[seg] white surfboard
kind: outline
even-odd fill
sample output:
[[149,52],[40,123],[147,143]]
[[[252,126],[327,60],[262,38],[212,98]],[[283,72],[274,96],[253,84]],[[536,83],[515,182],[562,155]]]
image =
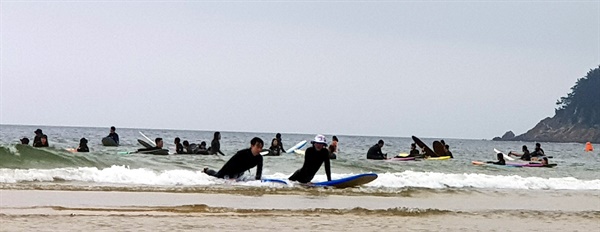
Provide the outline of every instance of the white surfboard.
[[499,153],[501,153],[505,159],[512,161],[516,160],[515,159],[502,152],[497,149],[494,148],[494,152],[495,150],[496,154]]
[[298,149],[300,149],[306,145],[307,143],[307,141],[305,140],[303,140],[292,147],[286,150],[286,153],[291,153]]
[[297,149],[293,151],[295,152],[294,153],[298,155],[305,155],[305,150],[301,150]]
[[140,131],[138,132],[151,144],[155,146],[156,146],[156,145],[155,141],[152,140]]

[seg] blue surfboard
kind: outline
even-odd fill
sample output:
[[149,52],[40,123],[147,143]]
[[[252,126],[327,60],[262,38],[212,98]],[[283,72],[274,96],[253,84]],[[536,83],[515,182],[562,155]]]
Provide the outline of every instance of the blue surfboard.
[[345,188],[358,186],[366,184],[373,181],[374,180],[378,177],[378,175],[374,173],[365,173],[352,176],[351,176],[340,179],[329,181],[313,183],[312,185],[314,186],[327,187],[325,186],[340,188]]

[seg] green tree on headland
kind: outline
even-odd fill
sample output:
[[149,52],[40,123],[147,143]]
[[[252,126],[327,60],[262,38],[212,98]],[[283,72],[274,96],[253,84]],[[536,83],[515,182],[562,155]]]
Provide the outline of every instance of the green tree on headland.
[[559,106],[555,110],[555,118],[559,118],[561,121],[576,124],[580,124],[592,126],[593,125],[600,125],[600,66],[589,71],[585,77],[579,78],[571,89],[571,93],[564,97],[562,97],[555,103]]

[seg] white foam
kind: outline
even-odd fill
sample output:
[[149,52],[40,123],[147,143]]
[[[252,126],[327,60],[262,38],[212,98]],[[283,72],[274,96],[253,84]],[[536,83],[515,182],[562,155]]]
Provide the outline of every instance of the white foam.
[[[285,185],[274,183],[262,183],[258,181],[237,182],[219,179],[207,175],[201,171],[181,170],[170,170],[156,171],[148,169],[131,169],[125,166],[113,166],[108,168],[100,169],[93,167],[47,169],[0,169],[0,183],[13,183],[30,181],[51,182],[59,179],[70,181],[89,182],[99,186],[119,184],[126,185],[175,186],[202,186],[219,184],[253,186],[270,186],[285,187]],[[572,177],[554,178],[530,177],[523,177],[516,175],[492,175],[471,173],[457,174],[451,174],[432,172],[425,172],[405,171],[398,173],[383,173],[374,181],[366,185],[367,187],[384,188],[396,188],[415,187],[436,189],[453,188],[517,189],[554,189],[577,190],[600,190],[600,180],[580,180]],[[267,178],[287,180],[290,174],[276,173],[262,176]],[[314,177],[313,182],[326,181],[326,176],[321,174]],[[333,179],[343,178],[354,174],[332,174]]]

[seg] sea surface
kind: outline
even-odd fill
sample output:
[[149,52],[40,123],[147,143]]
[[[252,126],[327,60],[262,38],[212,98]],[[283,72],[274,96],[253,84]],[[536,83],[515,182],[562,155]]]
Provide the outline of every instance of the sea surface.
[[[275,133],[222,132],[221,147],[226,156],[222,157],[203,155],[175,155],[163,156],[139,154],[122,155],[118,152],[134,151],[142,146],[136,141],[143,138],[139,131],[152,138],[159,137],[164,139],[166,148],[174,151],[173,141],[176,136],[195,144],[205,140],[209,145],[214,131],[195,131],[140,129],[117,129],[121,140],[121,147],[103,147],[100,140],[108,134],[109,128],[28,126],[2,125],[0,137],[0,187],[22,189],[44,187],[56,189],[88,189],[115,188],[134,191],[138,189],[157,191],[178,189],[184,191],[205,191],[212,188],[221,189],[225,186],[271,186],[275,184],[256,181],[238,182],[216,179],[201,172],[204,167],[219,169],[236,151],[250,147],[249,141],[255,136],[263,139],[268,146]],[[479,189],[563,190],[600,190],[600,156],[597,151],[584,153],[584,144],[574,143],[541,143],[546,154],[553,157],[549,162],[559,164],[553,168],[511,168],[496,166],[473,166],[470,161],[486,161],[495,159],[494,148],[504,151],[519,151],[522,145],[533,147],[534,142],[512,142],[439,138],[420,138],[430,145],[434,140],[445,139],[456,159],[439,161],[386,161],[366,160],[366,151],[380,139],[386,141],[382,151],[390,156],[409,151],[411,138],[393,137],[351,136],[337,135],[340,141],[338,159],[332,161],[332,178],[339,178],[359,173],[372,172],[379,174],[379,178],[355,192],[367,194],[378,193],[395,193],[412,188],[441,190],[448,189],[469,191]],[[263,177],[285,179],[303,164],[303,157],[295,154],[284,154],[280,157],[264,157]],[[49,138],[50,147],[41,149],[18,145],[20,138],[27,137],[32,141],[33,131],[40,127]],[[283,144],[286,149],[301,141],[315,138],[312,134],[282,134]],[[89,139],[90,153],[71,153],[65,149],[76,148],[81,137]],[[325,181],[326,177],[322,167],[313,181]],[[292,184],[288,186],[278,186],[284,191],[298,187]],[[256,171],[251,169],[250,177]],[[325,135],[330,139],[332,135]]]
[[[587,231],[600,227],[600,155],[598,151],[584,153],[584,143],[540,143],[546,153],[557,166],[552,168],[514,168],[498,166],[474,166],[471,161],[495,160],[494,148],[504,151],[519,151],[523,144],[533,149],[535,142],[518,142],[440,138],[420,138],[427,144],[444,139],[456,158],[449,160],[396,161],[366,160],[366,151],[380,139],[386,141],[382,151],[390,157],[400,153],[408,153],[412,138],[397,137],[355,136],[336,135],[339,139],[338,159],[330,161],[333,179],[369,172],[378,173],[378,179],[361,187],[344,189],[310,188],[292,182],[287,185],[254,181],[237,181],[217,179],[201,172],[204,167],[219,169],[236,151],[248,148],[253,137],[263,138],[267,148],[276,133],[262,133],[221,131],[221,147],[226,156],[204,155],[172,155],[122,154],[143,147],[136,141],[143,138],[140,131],[151,138],[162,137],[167,148],[174,152],[173,139],[178,137],[191,143],[210,142],[215,131],[188,131],[180,130],[116,128],[122,142],[120,147],[103,147],[100,140],[109,134],[108,128],[0,125],[0,231],[31,230],[41,231],[90,229],[96,231],[132,230],[161,231],[179,230],[238,231],[242,228],[261,231],[270,231],[284,227],[289,231],[307,231],[321,229],[332,231],[347,231],[343,224],[362,231],[389,229],[432,231],[442,230],[481,231],[497,230],[506,231]],[[286,179],[303,164],[303,155],[284,154],[277,157],[264,157],[263,178]],[[26,137],[32,140],[36,128],[42,129],[49,138],[50,147],[42,149],[19,145],[19,138]],[[315,134],[289,134],[281,131],[284,148],[288,148],[301,141],[314,139]],[[76,148],[81,137],[89,139],[90,153],[73,153],[66,150]],[[326,181],[325,171],[321,168],[312,182]],[[253,178],[255,169],[246,174]],[[330,220],[321,220],[325,214]]]

